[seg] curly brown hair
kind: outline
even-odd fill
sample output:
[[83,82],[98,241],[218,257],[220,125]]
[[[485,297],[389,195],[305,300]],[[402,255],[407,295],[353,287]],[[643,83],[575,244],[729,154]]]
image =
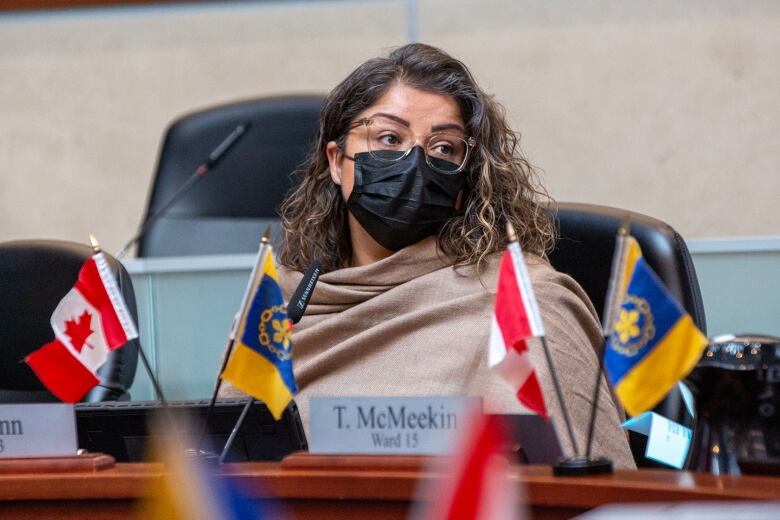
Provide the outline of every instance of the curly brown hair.
[[476,138],[477,144],[465,172],[468,178],[462,209],[443,225],[437,236],[439,248],[457,264],[480,266],[487,256],[504,248],[508,241],[505,223],[511,222],[525,251],[544,256],[554,242],[555,229],[546,208],[550,200],[535,171],[519,150],[519,136],[507,125],[504,108],[489,95],[481,90],[464,64],[441,50],[425,44],[415,43],[395,49],[386,57],[373,58],[360,65],[329,94],[321,111],[316,143],[299,173],[301,178],[297,188],[286,197],[280,208],[284,237],[280,258],[281,264],[302,271],[316,259],[320,260],[324,273],[347,266],[352,253],[348,227],[346,203],[339,188],[331,179],[326,152],[326,145],[333,140],[343,149],[349,127],[359,114],[372,105],[392,86],[399,83],[422,90],[449,96],[457,100],[468,134]]

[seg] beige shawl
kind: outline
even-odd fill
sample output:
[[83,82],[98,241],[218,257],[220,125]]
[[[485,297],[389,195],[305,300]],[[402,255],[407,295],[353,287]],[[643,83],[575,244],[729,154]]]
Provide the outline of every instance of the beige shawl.
[[[522,413],[513,389],[487,368],[487,351],[499,256],[493,257],[479,277],[473,267],[454,267],[436,247],[435,239],[431,237],[370,265],[342,269],[321,275],[305,315],[293,330],[294,369],[299,390],[296,400],[307,425],[309,396],[380,395],[481,395],[487,413]],[[547,337],[579,446],[584,447],[594,379],[598,366],[594,348],[601,340],[601,331],[592,306],[582,289],[570,278],[553,270],[543,259],[529,255],[528,266],[545,325]],[[610,457],[618,467],[634,467],[624,432],[619,428],[619,413],[603,380],[593,453]],[[528,345],[544,392],[546,403],[566,453],[572,453],[540,342],[533,340]],[[285,298],[290,298],[303,274],[281,267],[280,278]]]

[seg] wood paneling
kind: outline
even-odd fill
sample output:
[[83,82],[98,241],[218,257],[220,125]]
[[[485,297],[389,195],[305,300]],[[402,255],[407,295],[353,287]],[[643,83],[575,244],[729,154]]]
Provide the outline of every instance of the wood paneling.
[[[353,518],[404,518],[420,484],[441,479],[441,474],[430,469],[429,459],[381,457],[326,457],[299,453],[280,463],[248,463],[226,464],[220,472],[223,478],[240,483],[241,487],[252,499],[279,499],[299,518],[316,518],[345,520]],[[733,477],[661,470],[620,471],[614,474],[589,477],[555,477],[548,466],[517,466],[512,469],[511,479],[521,486],[534,518],[566,518],[604,504],[619,502],[671,502],[697,500],[780,500],[780,479],[754,476]],[[164,476],[164,467],[159,464],[117,464],[115,468],[92,474],[0,475],[0,518],[77,518],[89,511],[89,518],[131,518],[134,502],[147,496]]]

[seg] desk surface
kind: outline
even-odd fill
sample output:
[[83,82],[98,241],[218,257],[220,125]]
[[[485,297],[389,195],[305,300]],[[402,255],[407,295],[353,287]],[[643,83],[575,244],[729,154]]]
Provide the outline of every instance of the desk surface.
[[[297,518],[404,518],[419,483],[440,478],[440,474],[430,468],[429,459],[410,457],[342,457],[299,454],[289,457],[280,463],[253,463],[227,464],[222,469],[223,478],[239,481],[253,498],[279,498],[286,503]],[[518,466],[511,469],[511,478],[525,488],[524,494],[535,518],[567,518],[603,504],[620,502],[713,500],[780,500],[780,479],[755,476],[733,477],[659,470],[620,471],[613,475],[585,477],[555,477],[548,466]],[[70,474],[0,474],[0,518],[82,518],[88,509],[90,518],[131,518],[134,512],[135,501],[147,495],[164,476],[164,466],[153,463],[117,464],[114,468],[92,473]]]

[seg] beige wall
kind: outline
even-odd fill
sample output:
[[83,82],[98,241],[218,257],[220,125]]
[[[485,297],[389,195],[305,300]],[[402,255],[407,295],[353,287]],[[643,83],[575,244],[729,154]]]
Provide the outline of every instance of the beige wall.
[[[490,9],[474,9],[475,1],[424,1],[421,36],[461,56],[505,105],[516,129],[524,134],[524,148],[534,163],[544,169],[547,187],[558,200],[586,201],[634,209],[668,221],[688,237],[780,234],[780,64],[780,2],[674,1],[490,2]],[[434,14],[444,8],[467,13],[449,22]]]
[[[728,2],[522,1],[422,0],[416,3],[420,39],[443,47],[470,65],[481,82],[503,102],[515,127],[523,133],[524,150],[541,169],[552,195],[562,200],[590,201],[635,209],[667,220],[689,237],[780,234],[780,212],[775,203],[780,193],[780,95],[780,2]],[[165,124],[184,111],[228,100],[282,92],[326,92],[362,60],[406,41],[409,30],[406,0],[359,2],[266,2],[0,15],[0,240],[43,236],[84,241],[87,233],[97,233],[108,250],[115,251],[132,233],[141,215]]]

